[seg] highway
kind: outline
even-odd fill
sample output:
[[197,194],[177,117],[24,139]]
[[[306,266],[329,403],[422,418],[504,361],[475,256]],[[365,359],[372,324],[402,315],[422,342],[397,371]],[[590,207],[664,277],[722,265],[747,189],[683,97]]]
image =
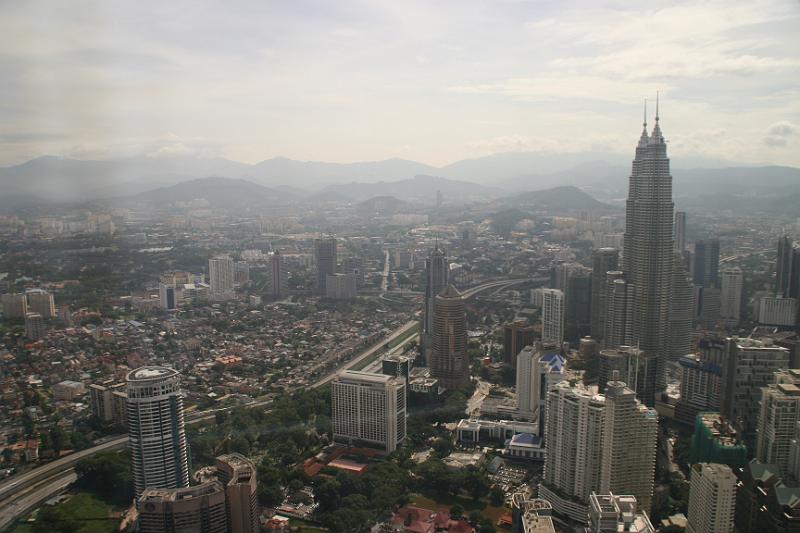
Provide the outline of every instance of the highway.
[[[70,483],[64,484],[65,472],[74,472],[73,467],[82,459],[91,457],[99,453],[124,449],[127,444],[127,435],[122,435],[96,445],[35,468],[29,471],[9,478],[0,483],[0,531],[18,517],[23,515],[53,496],[64,490]],[[310,388],[317,388],[329,383],[339,371],[350,369],[379,351],[384,349],[387,344],[406,333],[418,323],[417,319],[411,320],[395,330],[381,341],[341,365],[312,384]],[[505,279],[485,283],[465,290],[462,294],[466,300],[481,292],[494,288],[513,285],[529,281],[529,279],[521,279],[513,280]],[[229,407],[188,414],[185,421],[189,425],[213,419],[216,412],[232,409]],[[271,400],[249,403],[246,408],[256,408],[268,405]],[[24,496],[30,487],[37,488],[35,495]],[[403,344],[418,337],[412,334]]]

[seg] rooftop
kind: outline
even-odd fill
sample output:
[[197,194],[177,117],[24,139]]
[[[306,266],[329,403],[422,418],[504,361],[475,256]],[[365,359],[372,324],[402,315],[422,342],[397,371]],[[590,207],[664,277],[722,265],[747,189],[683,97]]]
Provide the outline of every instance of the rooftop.
[[170,368],[157,366],[144,366],[129,372],[126,378],[128,382],[135,381],[146,381],[176,376],[180,374],[175,370]]

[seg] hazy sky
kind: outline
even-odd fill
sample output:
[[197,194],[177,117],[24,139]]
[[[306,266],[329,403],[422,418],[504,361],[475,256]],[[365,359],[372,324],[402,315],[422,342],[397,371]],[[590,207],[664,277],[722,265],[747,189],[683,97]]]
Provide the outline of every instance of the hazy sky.
[[661,122],[673,158],[700,156],[737,161],[800,165],[800,9],[799,1],[624,2],[500,1],[262,1],[0,1],[0,165],[14,164],[45,153],[91,159],[144,154],[197,153],[253,163],[274,156],[341,162],[401,157],[439,165],[463,158],[516,150],[566,151],[603,150],[631,155],[641,128],[643,98],[662,93]]

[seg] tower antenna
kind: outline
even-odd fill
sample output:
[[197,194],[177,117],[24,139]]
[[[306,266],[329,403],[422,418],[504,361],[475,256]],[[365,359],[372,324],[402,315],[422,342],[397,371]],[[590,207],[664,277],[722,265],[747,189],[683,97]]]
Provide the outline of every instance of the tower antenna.
[[644,98],[644,109],[643,126],[646,130],[647,124],[647,98]]
[[656,111],[655,118],[657,124],[659,120],[659,91],[657,91],[656,107]]

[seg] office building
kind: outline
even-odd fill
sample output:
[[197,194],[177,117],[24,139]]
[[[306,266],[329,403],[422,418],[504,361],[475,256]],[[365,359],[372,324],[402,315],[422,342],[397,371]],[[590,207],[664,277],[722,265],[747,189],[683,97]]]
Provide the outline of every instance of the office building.
[[543,289],[542,326],[542,340],[559,343],[563,342],[564,338],[564,294],[561,290],[555,289]]
[[365,280],[365,270],[362,259],[351,256],[344,259],[342,265],[342,272],[345,274],[351,274],[355,276],[358,288],[363,287]]
[[252,461],[237,452],[216,457],[214,469],[210,474],[216,477],[223,487],[225,492],[226,512],[229,533],[259,533],[259,527],[257,492],[257,469]]
[[632,295],[621,271],[608,271],[606,280],[607,285],[605,295],[606,310],[604,319],[605,331],[603,337],[604,345],[610,347],[630,344],[630,319],[629,315]]
[[289,293],[288,288],[288,273],[285,269],[283,261],[283,255],[276,249],[270,258],[267,280],[267,291],[270,299],[278,300],[287,297]]
[[637,346],[646,353],[658,357],[657,388],[661,390],[666,384],[666,366],[670,353],[669,344],[669,320],[673,273],[673,221],[672,180],[666,142],[661,132],[657,105],[654,129],[649,137],[645,125],[635,152],[629,184],[629,191],[626,207],[626,225],[624,239],[623,269],[630,294],[628,344]]
[[717,412],[703,412],[697,414],[690,447],[689,463],[718,463],[727,465],[732,468],[741,468],[746,464],[748,451],[746,447],[739,441],[736,429]]
[[163,283],[159,283],[159,299],[161,308],[167,310],[173,310],[178,307],[176,289],[174,285]]
[[636,394],[638,399],[648,406],[653,406],[655,402],[655,382],[657,367],[657,361],[655,355],[647,354],[635,347],[627,346],[621,346],[616,348],[608,348],[600,351],[599,358],[598,384],[600,392],[605,392],[607,383],[615,379],[614,375],[618,375],[618,380],[625,382]]
[[736,489],[737,479],[730,467],[722,464],[708,463],[697,463],[692,465],[690,476],[690,489],[686,533],[731,533],[734,529],[734,515],[736,499]]
[[246,284],[250,281],[250,276],[249,265],[247,261],[236,261],[234,264],[234,282],[235,286],[241,286]]
[[570,270],[565,283],[564,296],[564,338],[571,342],[576,342],[581,338],[590,334],[591,322],[591,299],[592,291],[591,286],[592,278],[590,269],[582,267]]
[[39,313],[29,312],[25,316],[25,336],[31,340],[38,340],[44,337],[46,330],[46,326],[42,316]]
[[512,527],[512,533],[556,533],[555,527],[552,517],[552,506],[546,500],[540,499],[531,499],[525,492],[518,492],[511,495]]
[[508,364],[515,365],[516,358],[520,351],[527,346],[533,345],[535,338],[535,328],[529,325],[526,319],[516,320],[509,324],[504,325],[504,341],[503,345],[504,355],[504,362]]
[[693,258],[693,280],[695,285],[708,288],[713,287],[719,288],[719,259],[720,255],[719,246],[719,239],[708,239],[695,242]]
[[26,292],[28,305],[27,306],[28,311],[38,313],[45,319],[55,318],[56,314],[53,295],[46,291],[39,289],[34,289]]
[[412,366],[412,360],[408,357],[397,354],[393,354],[384,358],[381,362],[382,374],[393,377],[404,378],[408,384]]
[[543,409],[547,392],[557,384],[565,379],[565,358],[558,353],[545,353],[540,346],[526,346],[518,355],[516,361],[516,384],[517,406],[521,417],[532,420],[538,420],[539,426],[538,436],[543,436],[545,419]]
[[794,242],[788,237],[784,236],[779,240],[776,264],[776,285],[775,290],[776,296],[786,298],[800,298],[800,243]]
[[721,276],[721,295],[720,318],[727,324],[733,326],[738,325],[741,314],[742,291],[743,285],[743,274],[741,269],[737,267],[732,267],[723,269]]
[[422,354],[427,361],[429,357],[432,349],[432,338],[434,322],[434,307],[435,297],[447,288],[449,277],[449,264],[446,254],[437,245],[425,261],[425,291],[423,299],[422,320],[420,339]]
[[232,299],[234,296],[234,282],[235,276],[233,259],[227,256],[219,256],[209,260],[209,279],[211,296],[215,299]]
[[798,299],[794,298],[768,297],[761,297],[758,306],[757,319],[759,324],[786,328],[790,327],[794,327],[797,321],[798,305]]
[[173,369],[156,366],[144,366],[129,372],[126,378],[127,388],[127,405],[128,447],[130,452],[135,491],[137,498],[146,489],[170,489],[188,487],[189,477],[187,446],[184,424],[183,399],[180,388],[180,374]]
[[378,374],[348,370],[338,373],[331,384],[332,411],[332,429],[334,441],[356,444],[360,442],[382,446],[388,453],[396,450],[406,437],[406,388],[404,379]]
[[25,294],[0,294],[0,300],[2,303],[3,315],[5,319],[17,319],[24,318],[28,312],[27,298]]
[[679,254],[674,254],[672,296],[670,303],[669,328],[669,360],[674,361],[691,352],[692,347],[692,331],[694,300],[694,288],[691,278],[686,270],[683,259]]
[[225,494],[222,484],[217,481],[210,481],[194,486],[169,489],[161,488],[146,488],[138,498],[138,533],[192,532],[197,533],[228,533],[228,527]]
[[639,533],[655,533],[655,529],[646,512],[639,510],[639,505],[635,496],[631,495],[603,494],[597,494],[593,492],[589,499],[589,527],[585,528],[585,533],[614,533],[618,532]]
[[609,381],[604,396],[582,386],[574,386],[563,380],[547,393],[546,416],[546,439],[547,453],[543,481],[539,487],[539,496],[551,502],[555,510],[578,521],[585,521],[588,511],[587,505],[591,493],[597,491],[634,495],[644,509],[649,509],[652,496],[655,465],[657,422],[657,414],[637,400],[634,392],[619,381]]
[[351,299],[357,297],[357,280],[355,274],[344,274],[339,273],[327,276],[326,281],[325,295],[327,298],[340,299]]
[[776,371],[774,382],[762,388],[758,426],[756,452],[755,456],[760,462],[778,465],[784,473],[789,471],[791,448],[798,422],[800,422],[800,370],[796,369]]
[[686,212],[680,211],[676,211],[674,221],[673,238],[675,250],[680,253],[684,252],[686,248]]
[[592,256],[591,293],[591,336],[595,339],[602,339],[605,332],[606,299],[607,279],[607,273],[610,271],[617,271],[619,267],[619,251],[614,248],[600,248],[593,250]]
[[430,369],[431,377],[438,379],[440,385],[447,389],[459,389],[464,387],[469,383],[470,369],[470,363],[467,353],[467,342],[466,319],[464,299],[453,285],[449,285],[446,290],[434,298],[432,341],[432,347],[428,363]]
[[327,277],[336,274],[337,264],[337,241],[335,237],[314,239],[314,257],[316,272],[316,292],[321,295],[326,295]]
[[787,533],[800,531],[800,489],[784,480],[784,474],[777,465],[762,463],[757,460],[753,460],[737,472],[739,480],[737,485],[734,526],[737,533]]
[[722,375],[723,371],[720,361],[706,359],[700,354],[690,354],[680,358],[678,362],[680,373],[680,398],[675,408],[675,420],[686,425],[694,425],[697,414],[706,411],[719,411],[721,406],[722,387],[723,381]]
[[775,372],[789,367],[790,354],[789,349],[775,345],[768,338],[764,340],[732,337],[726,340],[723,368],[723,393],[721,401],[721,414],[739,428],[744,442],[750,449],[755,449],[757,422],[762,389],[775,382]]

